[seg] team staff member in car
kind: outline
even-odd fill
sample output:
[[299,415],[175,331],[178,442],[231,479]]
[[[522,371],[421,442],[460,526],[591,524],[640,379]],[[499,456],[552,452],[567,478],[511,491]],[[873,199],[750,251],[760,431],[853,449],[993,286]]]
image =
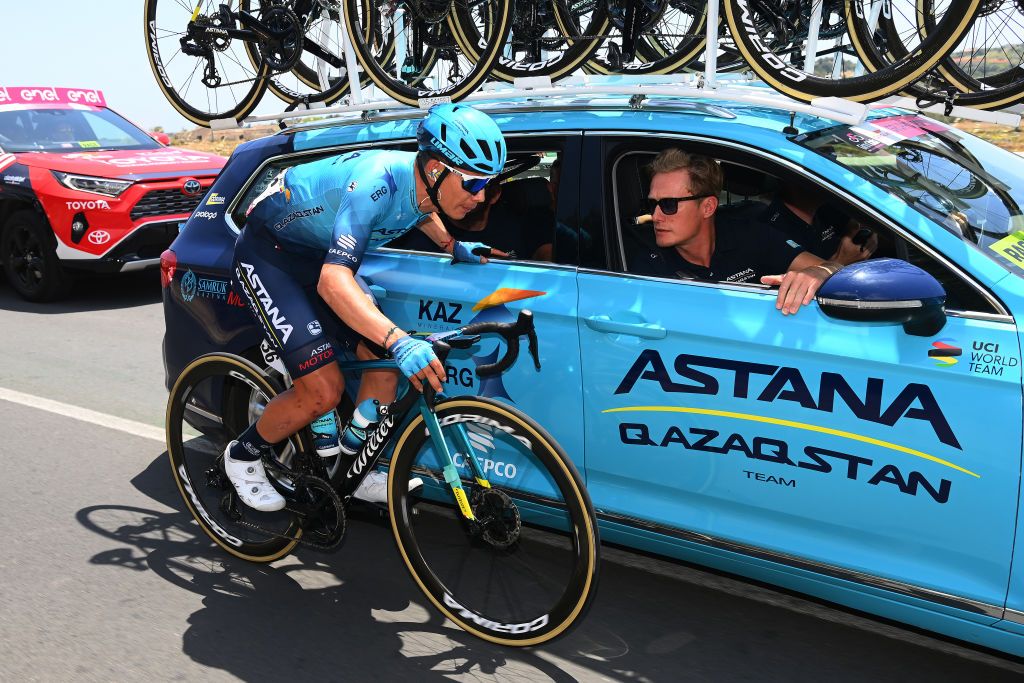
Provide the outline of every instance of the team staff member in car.
[[860,225],[835,206],[827,202],[819,189],[808,183],[787,182],[775,196],[765,211],[762,220],[819,257],[837,262],[845,266],[869,258],[878,247],[878,235],[866,229],[863,241],[859,244],[854,241],[854,236],[862,229]]
[[[234,251],[235,286],[246,296],[251,311],[289,370],[294,386],[271,401],[259,419],[226,448],[224,468],[243,503],[260,511],[280,510],[286,502],[268,480],[261,459],[271,456],[271,444],[281,442],[338,404],[344,384],[332,344],[335,339],[362,359],[376,358],[374,348],[386,350],[418,391],[426,382],[439,392],[447,374],[428,343],[409,336],[383,314],[355,276],[365,252],[418,225],[457,261],[483,262],[473,251],[485,245],[454,241],[433,213],[460,219],[484,200],[484,187],[503,169],[507,149],[500,129],[486,114],[465,105],[445,104],[432,108],[418,129],[418,153],[384,150],[358,151],[304,164],[283,171],[253,204]],[[397,374],[385,370],[363,373],[357,404],[372,397],[386,404],[394,399]],[[354,495],[367,501],[386,502],[386,475],[371,472]],[[342,324],[331,323],[335,313]]]
[[779,287],[776,305],[784,314],[796,313],[801,306],[809,303],[822,283],[843,266],[819,258],[792,242],[769,226],[755,222],[721,221],[716,225],[717,198],[722,189],[722,172],[718,163],[707,157],[689,154],[677,148],[670,148],[659,154],[650,166],[652,178],[648,195],[658,251],[647,263],[631,270],[655,275],[734,283],[758,282]]

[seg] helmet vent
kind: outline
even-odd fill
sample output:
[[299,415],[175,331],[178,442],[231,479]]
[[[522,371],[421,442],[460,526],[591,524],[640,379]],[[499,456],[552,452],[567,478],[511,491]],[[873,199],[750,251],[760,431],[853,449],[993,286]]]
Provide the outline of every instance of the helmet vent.
[[472,159],[476,157],[474,150],[469,146],[465,139],[460,139],[460,145],[461,149],[465,156],[466,160]]
[[440,138],[443,142],[447,140],[447,128],[446,124],[442,123],[440,127]]
[[481,139],[477,139],[477,142],[481,149],[487,161],[492,161],[493,157],[490,146],[487,140]]

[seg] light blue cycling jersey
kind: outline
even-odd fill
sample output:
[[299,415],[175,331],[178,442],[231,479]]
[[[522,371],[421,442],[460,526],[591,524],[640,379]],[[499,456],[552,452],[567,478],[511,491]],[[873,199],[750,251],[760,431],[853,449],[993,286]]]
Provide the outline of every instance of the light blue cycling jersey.
[[339,264],[357,271],[366,250],[388,242],[411,229],[427,215],[417,208],[414,162],[416,153],[385,150],[366,150],[353,152],[304,164],[287,169],[253,202],[247,224],[259,224],[286,250],[309,254],[324,253],[324,263]]

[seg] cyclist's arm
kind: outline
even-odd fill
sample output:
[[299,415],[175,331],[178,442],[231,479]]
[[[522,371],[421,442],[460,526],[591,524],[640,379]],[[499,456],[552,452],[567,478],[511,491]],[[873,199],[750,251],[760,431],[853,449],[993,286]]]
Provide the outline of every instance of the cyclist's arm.
[[453,250],[455,240],[448,231],[436,213],[431,213],[426,216],[416,227],[428,237],[433,242],[445,252],[451,254]]

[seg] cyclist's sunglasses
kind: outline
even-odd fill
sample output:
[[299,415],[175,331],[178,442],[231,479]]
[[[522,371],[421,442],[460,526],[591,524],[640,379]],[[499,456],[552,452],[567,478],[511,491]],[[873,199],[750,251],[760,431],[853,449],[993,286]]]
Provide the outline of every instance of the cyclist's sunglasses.
[[454,173],[460,176],[463,190],[472,195],[477,194],[487,186],[489,182],[493,180],[495,176],[476,176],[467,174],[442,162],[440,162],[449,172]]
[[713,195],[708,194],[701,194],[682,197],[677,197],[657,199],[647,198],[649,213],[653,214],[656,208],[660,208],[663,214],[668,215],[673,215],[677,212],[679,203],[687,201],[703,199]]

